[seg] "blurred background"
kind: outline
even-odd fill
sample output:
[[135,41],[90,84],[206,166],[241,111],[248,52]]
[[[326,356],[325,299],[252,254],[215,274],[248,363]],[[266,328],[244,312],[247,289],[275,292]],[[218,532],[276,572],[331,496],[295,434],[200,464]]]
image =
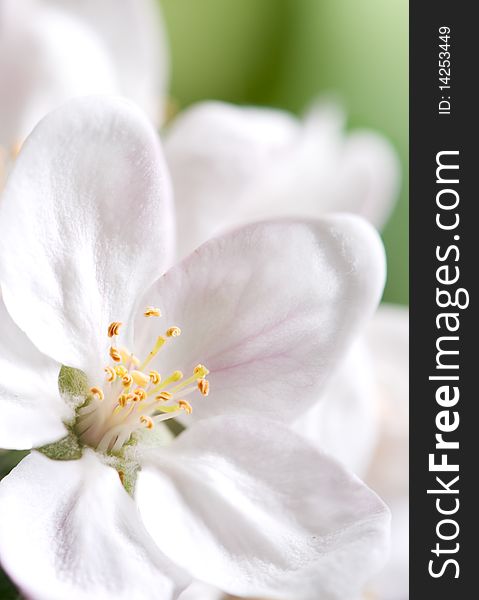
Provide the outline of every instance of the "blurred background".
[[206,99],[216,99],[243,104],[267,105],[285,109],[300,114],[317,95],[332,93],[342,101],[349,115],[348,127],[368,127],[383,133],[394,145],[401,159],[402,170],[400,199],[383,232],[388,261],[388,278],[384,300],[404,304],[408,302],[408,3],[404,0],[224,0],[161,0],[172,56],[170,93],[178,108],[183,108],[194,102]]

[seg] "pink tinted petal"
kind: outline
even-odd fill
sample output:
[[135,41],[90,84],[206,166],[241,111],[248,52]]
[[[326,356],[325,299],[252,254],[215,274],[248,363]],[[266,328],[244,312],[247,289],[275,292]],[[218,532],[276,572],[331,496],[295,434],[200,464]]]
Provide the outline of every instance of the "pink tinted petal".
[[146,354],[159,333],[172,324],[181,328],[182,335],[169,341],[152,364],[166,376],[178,368],[188,375],[198,363],[205,364],[210,371],[210,395],[194,402],[193,417],[201,418],[222,413],[262,414],[276,419],[291,420],[303,412],[317,400],[329,376],[348,346],[374,310],[382,290],[384,278],[384,255],[377,234],[362,220],[349,216],[335,216],[320,221],[294,222],[283,221],[250,225],[207,243],[184,262],[170,271],[145,295],[144,304],[153,304],[161,308],[165,319],[155,322],[139,317],[135,346]]

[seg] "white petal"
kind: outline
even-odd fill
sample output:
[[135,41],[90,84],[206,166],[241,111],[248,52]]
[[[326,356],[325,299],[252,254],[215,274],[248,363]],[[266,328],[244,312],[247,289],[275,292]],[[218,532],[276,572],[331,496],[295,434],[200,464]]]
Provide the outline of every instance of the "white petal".
[[390,504],[392,516],[391,547],[391,554],[388,561],[385,566],[375,578],[369,583],[367,587],[371,592],[372,598],[379,598],[382,600],[408,600],[409,596],[409,502],[407,497],[403,497]]
[[409,476],[409,327],[408,310],[404,307],[389,305],[382,305],[372,321],[368,333],[368,343],[372,352],[379,399],[380,437],[368,477],[368,483],[387,501],[407,495]]
[[[137,502],[145,524],[158,545],[166,554],[196,577],[230,593],[245,596],[261,596],[271,598],[297,598],[315,600],[320,597],[336,600],[352,597],[382,562],[387,543],[388,511],[378,497],[330,458],[321,454],[283,426],[265,420],[239,417],[220,417],[198,423],[185,432],[170,446],[146,457],[137,485]],[[158,518],[159,502],[164,509],[165,519]]]
[[[205,364],[210,371],[210,395],[195,402],[193,416],[202,417],[228,412],[266,415],[278,419],[294,419],[317,400],[332,369],[373,311],[381,294],[384,277],[384,257],[379,238],[369,225],[356,217],[342,215],[311,222],[273,222],[250,225],[207,243],[180,265],[171,269],[145,297],[145,303],[161,307],[166,325],[176,325],[182,329],[181,336],[170,341],[158,357],[158,369],[166,375],[178,368],[188,375],[197,363]],[[141,319],[136,323],[139,334],[135,347],[146,349],[160,332]]]
[[110,59],[114,66],[120,93],[134,101],[157,123],[161,121],[163,104],[166,98],[169,75],[169,53],[165,30],[158,2],[152,0],[86,0],[48,0],[53,4],[64,9],[73,17],[81,19],[98,37],[106,47]]
[[73,415],[72,411],[60,398],[58,388],[58,377],[60,366],[52,360],[41,354],[11,320],[0,296],[0,374],[0,448],[17,449],[26,449],[55,441],[65,436],[67,432],[63,423],[71,419]]
[[368,333],[368,342],[373,354],[380,406],[380,437],[367,478],[368,484],[385,499],[392,511],[392,524],[391,557],[383,570],[370,584],[371,590],[385,600],[406,600],[408,595],[409,551],[409,515],[408,504],[409,482],[409,352],[409,323],[408,310],[404,307],[389,305],[382,305],[372,321]]
[[293,138],[298,135],[299,127],[295,119],[280,111],[237,107],[219,102],[208,102],[196,105],[180,114],[167,131],[165,137],[165,154],[174,185],[178,224],[178,243],[180,256],[186,255],[223,228],[238,223],[237,213],[250,196],[255,194],[260,181],[269,175],[270,168],[284,153],[288,153]]
[[337,187],[334,191],[332,203],[337,210],[351,211],[364,217],[377,227],[381,228],[387,220],[399,195],[400,165],[396,154],[390,143],[380,135],[373,132],[364,130],[352,132],[345,141],[338,164],[338,169],[336,175]]
[[53,461],[35,452],[22,461],[0,484],[0,557],[4,568],[26,596],[41,600],[108,600],[112,599],[165,600],[174,598],[179,586],[183,586],[188,580],[156,547],[142,525],[135,504],[122,487],[116,471],[100,463],[92,452],[85,453],[82,459],[75,461]]
[[43,116],[71,97],[95,93],[112,93],[118,89],[112,64],[100,41],[85,25],[63,13],[35,0],[2,0],[0,11],[2,34],[0,38],[0,104],[2,111],[0,118],[0,144],[9,151],[19,145]]
[[374,385],[372,366],[365,344],[358,341],[349,351],[327,384],[325,389],[317,403],[303,415],[298,418],[294,424],[294,430],[319,448],[329,453],[359,476],[363,476],[368,468],[377,441],[378,425],[378,402]]
[[156,135],[150,124],[137,108],[123,100],[94,97],[70,102],[45,118],[32,133],[22,149],[6,187],[0,205],[2,232],[0,243],[0,276],[5,304],[16,322],[42,351],[61,363],[88,371],[101,368],[103,353],[108,342],[107,327],[111,321],[128,321],[139,296],[164,270],[165,264],[170,261],[172,219],[169,181]]
[[384,221],[397,195],[399,163],[390,144],[380,136],[371,132],[357,132],[347,136],[343,132],[344,114],[334,105],[319,105],[301,122],[283,111],[236,107],[218,103],[204,103],[195,106],[179,116],[167,132],[165,146],[166,157],[171,170],[178,210],[179,252],[183,256],[213,235],[234,223],[288,216],[315,218],[329,212],[348,211],[363,215],[377,225]]
[[198,581],[195,581],[182,592],[178,600],[222,600],[225,598],[223,593],[221,591],[214,587]]

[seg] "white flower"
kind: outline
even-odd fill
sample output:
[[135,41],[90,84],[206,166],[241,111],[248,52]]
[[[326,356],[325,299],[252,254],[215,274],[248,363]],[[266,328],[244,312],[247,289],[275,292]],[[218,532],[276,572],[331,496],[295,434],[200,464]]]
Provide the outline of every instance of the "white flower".
[[[95,98],[74,101],[45,118],[25,142],[1,198],[0,279],[3,302],[1,320],[5,333],[0,340],[0,447],[27,448],[53,443],[25,458],[0,484],[0,558],[3,566],[27,596],[42,600],[87,599],[170,599],[193,577],[234,594],[288,599],[295,591],[310,599],[351,597],[384,560],[389,513],[379,498],[336,462],[291,432],[287,425],[314,402],[343,351],[374,310],[384,282],[384,257],[376,233],[356,217],[332,217],[319,221],[282,221],[253,224],[211,241],[162,277],[173,246],[169,181],[156,136],[142,115],[127,102]],[[191,412],[188,429],[169,443],[166,417]]]
[[136,102],[156,123],[161,119],[168,74],[168,50],[156,1],[150,0],[3,0],[0,4],[0,144],[5,155],[15,149],[43,116],[70,98],[90,94],[113,93],[125,96]]
[[258,219],[285,216],[314,218],[332,211],[348,211],[364,216],[377,226],[385,221],[397,196],[398,184],[398,161],[390,144],[379,135],[369,131],[357,131],[347,135],[343,134],[344,114],[333,104],[318,104],[301,122],[288,113],[277,110],[235,106],[216,102],[204,102],[192,107],[179,115],[166,132],[165,152],[174,187],[179,229],[182,234],[179,244],[180,255],[184,255],[220,231],[239,223]]

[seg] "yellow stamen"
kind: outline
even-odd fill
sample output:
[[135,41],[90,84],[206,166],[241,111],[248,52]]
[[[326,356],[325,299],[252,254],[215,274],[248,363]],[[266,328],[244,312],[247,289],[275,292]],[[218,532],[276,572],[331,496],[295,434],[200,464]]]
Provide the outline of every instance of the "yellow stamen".
[[128,372],[128,370],[123,365],[119,365],[115,367],[115,371],[118,376],[119,377],[123,378]]
[[140,418],[140,422],[145,425],[147,429],[152,429],[154,425],[153,421],[150,417],[142,415]]
[[130,387],[133,381],[133,380],[132,376],[128,373],[122,377],[122,381],[123,385],[127,388]]
[[156,395],[156,400],[161,401],[166,401],[164,402],[171,400],[173,397],[174,396],[170,393],[166,391],[162,391],[157,397]]
[[133,394],[133,400],[136,401],[141,401],[146,399],[147,395],[144,389],[142,388],[136,388]]
[[108,327],[108,337],[112,338],[113,337],[118,335],[119,330],[123,323],[119,322],[112,322]]
[[104,400],[104,395],[103,391],[99,388],[95,387],[91,387],[93,388],[90,388],[90,393],[95,396],[101,401]]
[[179,400],[178,403],[179,408],[183,410],[188,414],[191,414],[192,412],[192,408],[191,406],[187,401],[183,400]]
[[176,337],[180,336],[181,332],[181,330],[179,327],[173,326],[174,327],[170,327],[166,332],[167,337]]
[[163,336],[159,336],[157,339],[155,344],[153,348],[150,352],[148,356],[145,360],[140,367],[140,370],[143,370],[156,355],[163,345],[165,344],[166,340]]
[[188,378],[184,380],[178,385],[174,387],[171,391],[174,393],[184,389],[186,386],[199,380],[203,380],[209,373],[209,370],[203,365],[199,364],[194,368],[193,372],[194,374]]
[[118,398],[118,405],[122,408],[126,406],[128,400],[128,396],[125,394],[121,394]]
[[137,370],[133,370],[130,374],[137,385],[144,387],[150,382],[150,377],[145,374],[142,372]]
[[199,390],[203,396],[208,396],[209,392],[209,381],[205,379],[200,379],[197,384]]
[[112,382],[115,380],[117,375],[115,371],[112,367],[108,366],[103,370],[107,373],[106,374],[107,381],[111,383]]
[[125,348],[120,348],[119,351],[123,362],[126,363],[132,362],[137,367],[140,363],[139,359],[131,353]]
[[161,376],[157,371],[151,370],[149,373],[149,378],[151,382],[153,385],[157,385],[159,384],[161,380]]
[[209,370],[203,365],[202,364],[198,364],[194,369],[193,373],[199,378],[203,378],[207,376],[209,374]]
[[118,349],[112,346],[109,351],[110,356],[114,362],[121,362],[121,355]]
[[155,394],[157,392],[162,388],[170,384],[171,383],[179,381],[183,378],[183,373],[178,370],[173,372],[170,376],[163,381],[162,381],[160,385],[152,389],[149,393],[149,395]]
[[158,409],[161,413],[177,413],[180,408],[178,404],[173,404],[175,405],[165,406],[159,406]]
[[145,308],[144,315],[146,317],[159,317],[161,316],[161,312],[158,308],[151,306],[149,306]]

